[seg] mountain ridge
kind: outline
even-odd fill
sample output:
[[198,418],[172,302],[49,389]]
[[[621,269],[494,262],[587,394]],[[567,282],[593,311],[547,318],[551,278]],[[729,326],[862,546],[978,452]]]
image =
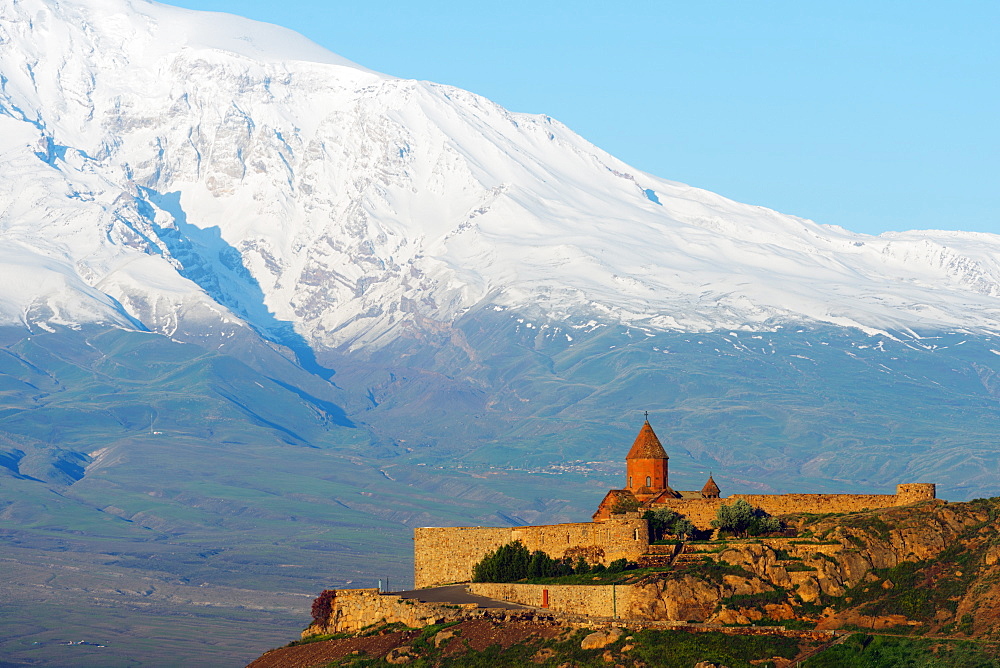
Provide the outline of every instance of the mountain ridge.
[[[51,282],[27,305],[8,290],[2,315],[9,322],[52,319],[55,324],[98,319],[173,335],[172,328],[187,319],[193,328],[249,326],[272,341],[295,340],[300,347],[363,349],[380,346],[424,322],[450,323],[469,309],[492,302],[565,320],[579,315],[663,331],[771,329],[777,324],[823,322],[875,332],[943,329],[1000,330],[1000,236],[949,232],[861,235],[749,205],[637,171],[585,141],[548,116],[513,113],[464,90],[373,73],[273,26],[151,3],[23,0],[3,9],[10,22],[1,46],[7,54],[0,102],[8,129],[4,161],[24,174],[3,193],[7,206],[0,222],[10,238],[30,209],[42,230],[55,218],[73,235],[71,247],[38,244],[39,229],[16,236],[41,257],[27,266]],[[39,173],[64,200],[35,193],[29,206],[22,203]],[[79,295],[94,305],[91,310],[67,307]]]

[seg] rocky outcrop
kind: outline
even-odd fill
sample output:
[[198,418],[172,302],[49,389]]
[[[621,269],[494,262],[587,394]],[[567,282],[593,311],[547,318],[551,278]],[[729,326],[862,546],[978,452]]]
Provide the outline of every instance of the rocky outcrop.
[[[1000,508],[1000,499],[951,504],[939,501],[908,507],[829,517],[803,516],[787,518],[800,531],[800,538],[731,544],[721,551],[704,557],[745,570],[757,579],[726,575],[719,590],[719,609],[708,619],[723,623],[745,623],[763,619],[788,619],[790,609],[794,617],[816,622],[819,628],[836,628],[847,625],[881,628],[893,626],[923,626],[927,631],[960,632],[970,635],[983,635],[1000,631],[1000,593],[1000,546],[995,527]],[[787,601],[780,605],[758,601],[740,606],[739,599],[766,592],[766,587],[787,592]],[[893,578],[906,580],[905,591],[899,592]]]
[[[796,516],[787,519],[801,534],[796,538],[752,540],[697,546],[705,552],[686,555],[688,569],[652,576],[642,583],[618,588],[619,615],[627,619],[702,622],[729,624],[777,623],[794,619],[814,622],[818,628],[920,626],[929,631],[957,631],[979,635],[1000,630],[1000,595],[1000,541],[994,528],[1000,505],[1000,499],[963,504],[949,504],[939,501],[907,507],[835,516]],[[903,582],[903,590],[917,590],[916,594],[899,591],[893,577]]]
[[677,578],[667,579],[633,587],[632,603],[624,612],[625,618],[672,621],[688,621],[701,622],[709,619],[716,608],[720,599],[725,595],[727,589],[691,576],[682,576]]
[[451,605],[427,603],[395,596],[380,594],[379,589],[356,589],[352,590],[337,590],[331,604],[331,611],[327,619],[321,622],[315,622],[303,631],[302,638],[324,634],[355,633],[377,625],[401,624],[406,627],[417,628],[466,618],[476,608],[477,604]]

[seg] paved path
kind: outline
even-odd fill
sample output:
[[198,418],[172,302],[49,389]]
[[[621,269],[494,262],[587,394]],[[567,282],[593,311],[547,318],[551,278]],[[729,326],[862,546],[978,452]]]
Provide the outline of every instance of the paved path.
[[498,608],[518,610],[526,610],[531,608],[509,602],[487,598],[469,593],[466,585],[452,585],[446,586],[399,592],[390,592],[386,594],[404,598],[415,599],[423,602],[461,604],[475,603],[480,608]]

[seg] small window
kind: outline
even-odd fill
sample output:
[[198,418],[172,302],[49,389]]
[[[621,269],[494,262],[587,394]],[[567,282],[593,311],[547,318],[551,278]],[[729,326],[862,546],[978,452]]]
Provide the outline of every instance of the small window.
[[633,480],[631,476],[629,476],[628,481],[628,487],[631,488],[633,487]]
[[652,482],[650,477],[648,475],[646,478],[646,485],[647,487],[651,487],[652,486]]

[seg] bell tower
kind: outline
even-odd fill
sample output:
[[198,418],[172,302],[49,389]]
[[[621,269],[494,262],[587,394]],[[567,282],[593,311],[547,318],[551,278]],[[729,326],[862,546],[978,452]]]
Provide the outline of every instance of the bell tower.
[[668,482],[668,457],[647,418],[626,457],[626,488],[641,502],[658,495],[662,491],[670,489]]

